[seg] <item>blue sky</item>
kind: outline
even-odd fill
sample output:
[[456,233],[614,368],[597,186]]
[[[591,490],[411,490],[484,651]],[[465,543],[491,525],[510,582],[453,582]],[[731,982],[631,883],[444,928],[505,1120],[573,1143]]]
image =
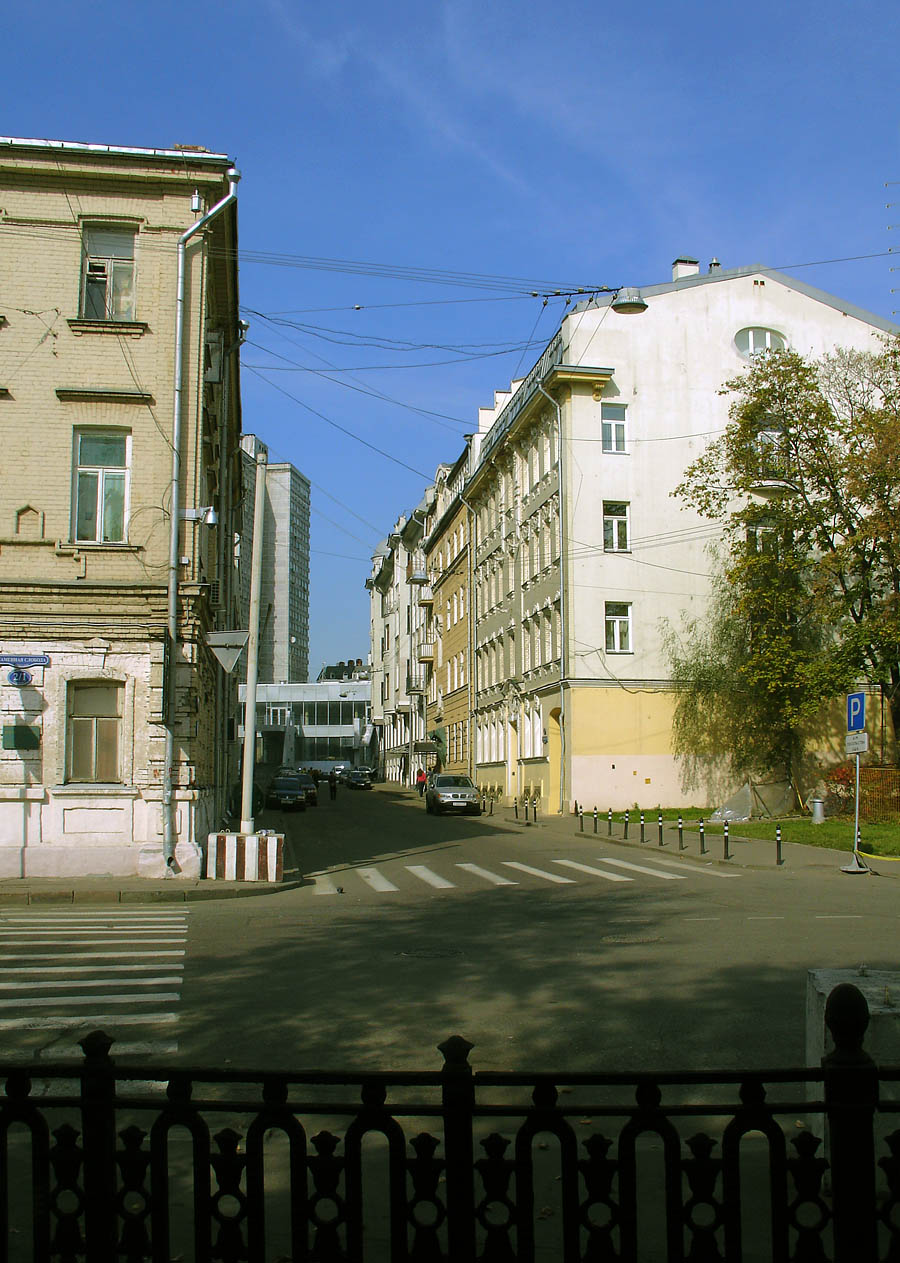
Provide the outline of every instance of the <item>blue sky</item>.
[[[372,550],[402,512],[415,506],[438,461],[455,459],[481,405],[529,367],[565,312],[563,300],[529,298],[530,289],[651,284],[669,279],[671,261],[682,252],[729,267],[764,261],[885,317],[900,306],[888,251],[900,229],[900,183],[900,123],[896,93],[899,8],[892,0],[669,4],[481,2],[307,4],[298,0],[196,0],[192,5],[45,2],[4,11],[3,134],[143,146],[195,143],[232,156],[240,169],[241,298],[251,327],[242,362],[244,426],[268,442],[273,458],[291,460],[313,481],[310,668],[368,652],[367,577]],[[411,280],[405,269],[439,275]]]

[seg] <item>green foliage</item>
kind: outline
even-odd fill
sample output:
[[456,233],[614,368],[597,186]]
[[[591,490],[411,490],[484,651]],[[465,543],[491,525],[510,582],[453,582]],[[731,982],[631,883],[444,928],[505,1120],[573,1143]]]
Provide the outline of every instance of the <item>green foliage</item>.
[[779,770],[789,775],[802,741],[824,700],[837,695],[861,678],[884,685],[896,732],[900,732],[900,341],[889,338],[879,354],[841,350],[814,363],[788,350],[757,357],[743,375],[725,384],[733,398],[726,433],[689,467],[675,493],[705,516],[723,523],[724,543],[721,574],[705,621],[670,635],[669,654],[682,695],[676,711],[676,747],[684,757],[727,755],[735,772]]

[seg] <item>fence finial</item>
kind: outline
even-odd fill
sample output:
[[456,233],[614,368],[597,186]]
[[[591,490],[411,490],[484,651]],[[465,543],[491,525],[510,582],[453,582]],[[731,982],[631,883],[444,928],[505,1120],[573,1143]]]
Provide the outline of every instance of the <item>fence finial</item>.
[[852,983],[841,983],[830,992],[825,1005],[825,1021],[834,1041],[836,1051],[829,1056],[836,1060],[850,1058],[857,1060],[862,1050],[865,1033],[869,1023],[869,1009],[863,993]]

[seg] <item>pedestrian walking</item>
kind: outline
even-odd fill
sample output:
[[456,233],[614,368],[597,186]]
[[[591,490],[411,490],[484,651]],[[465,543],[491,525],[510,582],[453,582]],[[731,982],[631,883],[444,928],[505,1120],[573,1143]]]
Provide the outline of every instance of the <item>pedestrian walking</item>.
[[425,771],[420,767],[417,772],[416,777],[416,785],[420,797],[422,797],[424,793],[427,779]]
[[335,800],[337,792],[337,774],[333,766],[329,773],[328,780],[330,800]]

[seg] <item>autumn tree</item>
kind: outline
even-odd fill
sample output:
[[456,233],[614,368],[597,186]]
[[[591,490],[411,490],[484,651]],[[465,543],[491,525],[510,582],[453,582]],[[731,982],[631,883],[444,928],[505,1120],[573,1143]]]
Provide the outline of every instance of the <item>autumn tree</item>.
[[843,349],[814,362],[788,350],[757,356],[743,375],[725,384],[732,399],[727,429],[687,470],[674,494],[723,527],[721,572],[705,627],[693,628],[693,637],[670,635],[670,655],[681,695],[676,716],[676,743],[683,754],[702,723],[701,701],[713,709],[736,708],[735,727],[726,749],[736,770],[767,766],[790,770],[802,738],[822,703],[863,678],[883,688],[896,733],[900,733],[900,340],[892,338],[877,353]]

